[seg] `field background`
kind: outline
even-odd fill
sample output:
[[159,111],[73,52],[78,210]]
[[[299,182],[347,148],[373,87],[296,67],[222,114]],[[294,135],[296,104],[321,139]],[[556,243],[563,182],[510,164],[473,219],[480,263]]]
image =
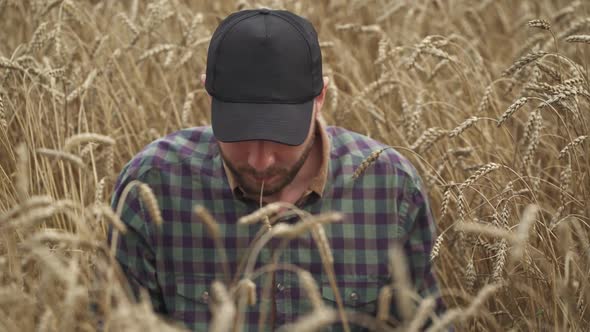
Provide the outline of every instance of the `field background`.
[[[259,7],[286,8],[308,18],[318,30],[324,61],[324,73],[331,78],[324,115],[327,124],[343,126],[392,145],[416,164],[428,187],[440,235],[432,257],[449,312],[444,318],[455,323],[458,331],[587,331],[590,325],[590,196],[589,121],[590,4],[584,1],[533,0],[299,1],[146,1],[0,0],[0,330],[19,331],[95,330],[101,320],[113,330],[163,330],[144,302],[136,305],[128,301],[103,241],[106,222],[116,222],[116,216],[107,208],[114,182],[123,165],[148,142],[182,128],[209,124],[206,94],[198,78],[205,70],[208,39],[221,19],[237,9]],[[89,299],[100,299],[95,313],[86,309]]]

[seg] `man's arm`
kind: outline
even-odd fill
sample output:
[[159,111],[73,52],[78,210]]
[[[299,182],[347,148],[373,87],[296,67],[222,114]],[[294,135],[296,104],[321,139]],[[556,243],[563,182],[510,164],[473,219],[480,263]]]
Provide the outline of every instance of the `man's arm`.
[[404,194],[403,210],[402,220],[404,220],[408,232],[404,242],[403,247],[408,266],[408,270],[415,289],[422,298],[432,297],[436,300],[435,313],[439,315],[444,311],[444,304],[440,296],[440,292],[433,267],[430,259],[430,255],[436,235],[436,227],[430,206],[427,193],[418,177],[407,179],[407,184]]
[[[115,211],[120,199],[124,199],[120,217],[127,228],[126,234],[119,234],[116,249],[116,258],[120,265],[122,270],[127,278],[136,298],[138,297],[139,289],[143,288],[149,293],[155,312],[165,312],[160,286],[158,282],[156,267],[156,256],[152,239],[150,217],[145,207],[138,194],[137,187],[132,187],[127,196],[128,197],[121,197],[125,187],[131,180],[122,175],[119,180],[115,189],[111,205]],[[109,245],[112,240],[112,227],[109,230]]]

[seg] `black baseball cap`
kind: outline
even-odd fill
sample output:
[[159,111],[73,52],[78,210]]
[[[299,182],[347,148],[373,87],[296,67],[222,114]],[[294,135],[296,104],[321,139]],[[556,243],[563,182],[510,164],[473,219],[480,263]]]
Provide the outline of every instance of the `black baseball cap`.
[[234,142],[250,140],[267,140],[294,146],[302,144],[309,131],[315,97],[319,95],[323,89],[322,58],[316,31],[308,20],[288,11],[264,9],[238,11],[230,15],[222,21],[212,36],[208,51],[205,88],[212,97],[211,118],[213,132],[217,140],[224,142]]

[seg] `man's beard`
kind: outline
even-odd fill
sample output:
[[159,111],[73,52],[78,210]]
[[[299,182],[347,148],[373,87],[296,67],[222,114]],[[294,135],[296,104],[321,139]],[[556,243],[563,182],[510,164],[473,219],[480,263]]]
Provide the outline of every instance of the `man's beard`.
[[271,186],[265,183],[263,189],[262,196],[269,196],[278,193],[291,183],[303,166],[312,150],[315,139],[315,132],[310,141],[304,150],[301,156],[290,169],[271,166],[261,173],[249,166],[237,166],[232,164],[224,155],[220,148],[220,152],[224,162],[227,166],[234,176],[237,182],[244,192],[249,195],[260,195],[261,187],[256,186],[246,180],[246,175],[250,175],[261,178],[269,178],[278,175],[279,181],[276,185]]

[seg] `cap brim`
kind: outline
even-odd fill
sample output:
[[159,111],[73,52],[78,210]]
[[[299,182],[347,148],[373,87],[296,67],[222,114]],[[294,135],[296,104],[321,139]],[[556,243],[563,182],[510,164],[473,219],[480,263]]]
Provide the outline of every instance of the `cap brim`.
[[281,104],[239,103],[225,102],[212,97],[212,114],[211,119],[213,131],[217,140],[224,142],[235,142],[251,140],[266,140],[288,145],[295,146],[302,144],[307,136],[309,131],[313,109],[313,100],[300,104]]

